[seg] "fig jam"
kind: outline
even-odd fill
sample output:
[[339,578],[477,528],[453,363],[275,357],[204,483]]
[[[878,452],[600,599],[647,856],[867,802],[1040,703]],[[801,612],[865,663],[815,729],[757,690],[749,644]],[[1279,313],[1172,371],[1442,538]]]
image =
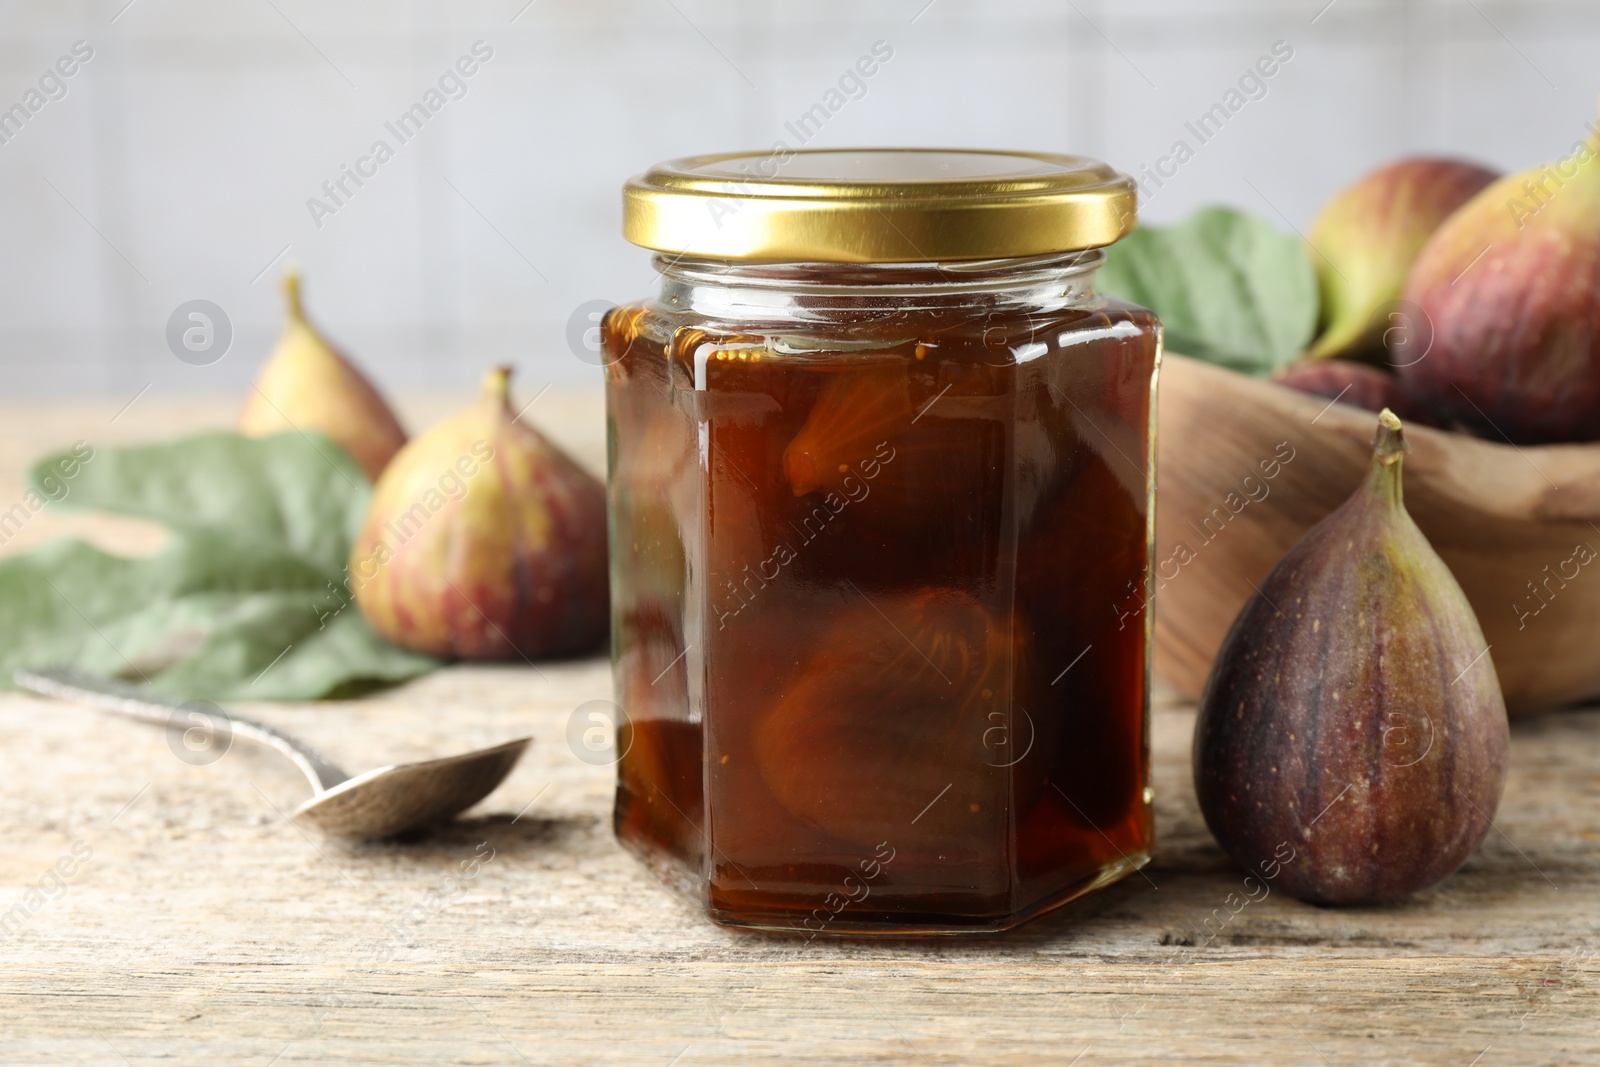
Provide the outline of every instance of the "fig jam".
[[624,234],[654,251],[663,286],[654,300],[611,310],[600,329],[607,384],[613,661],[620,710],[615,828],[620,840],[700,901],[715,922],[803,935],[956,933],[1001,931],[1137,869],[1153,844],[1147,744],[1155,389],[1161,328],[1151,312],[1097,296],[1091,282],[1103,248],[1133,227],[1133,182],[1095,160],[1036,153],[906,149],[786,151],[763,155],[705,156],[662,164],[624,187]]
[[[1005,928],[1134,869],[1151,849],[1146,736],[1149,621],[1144,596],[1150,559],[1151,407],[1160,331],[1149,311],[1096,298],[1059,280],[1089,272],[1073,262],[1055,268],[1055,308],[993,292],[904,298],[887,314],[880,294],[817,296],[798,321],[716,321],[687,307],[700,280],[670,278],[666,301],[616,309],[606,320],[616,683],[627,722],[620,730],[616,833],[635,850],[676,865],[719,922],[804,933],[985,931]],[[786,271],[789,287],[848,287],[854,274],[817,268]],[[900,270],[900,287],[939,277]]]

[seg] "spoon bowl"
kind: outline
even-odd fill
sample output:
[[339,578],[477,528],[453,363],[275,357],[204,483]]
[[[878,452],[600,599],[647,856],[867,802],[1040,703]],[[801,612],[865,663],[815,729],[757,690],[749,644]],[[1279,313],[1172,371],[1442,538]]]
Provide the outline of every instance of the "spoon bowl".
[[467,809],[494,790],[518,762],[531,739],[523,738],[492,747],[429,761],[384,766],[359,774],[313,796],[292,812],[292,817],[313,825],[330,836],[383,837],[435,824]]

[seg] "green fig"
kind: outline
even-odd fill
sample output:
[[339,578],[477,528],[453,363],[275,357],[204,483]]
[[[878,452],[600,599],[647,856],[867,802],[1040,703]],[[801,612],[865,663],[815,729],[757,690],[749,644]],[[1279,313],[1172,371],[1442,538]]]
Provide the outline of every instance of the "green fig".
[[427,653],[473,659],[535,658],[588,652],[601,642],[609,626],[605,493],[601,483],[513,413],[509,396],[509,367],[488,372],[480,400],[408,442],[379,477],[348,567],[357,605],[374,630],[403,647]]
[[1600,136],[1599,132],[1564,160],[1503,179],[1482,191],[1444,224],[1423,249],[1404,292],[1431,324],[1432,343],[1425,357],[1399,369],[1412,391],[1437,412],[1481,435],[1527,443],[1600,440]]
[[1337,194],[1317,217],[1308,235],[1322,296],[1322,331],[1308,351],[1315,358],[1371,356],[1381,352],[1390,322],[1377,314],[1384,305],[1399,299],[1412,264],[1432,233],[1451,213],[1499,176],[1494,172],[1468,162],[1435,158],[1409,158],[1382,167]]
[[1459,585],[1403,507],[1400,464],[1405,447],[1400,420],[1387,410],[1380,414],[1371,473],[1351,498],[1309,531],[1270,572],[1235,621],[1216,658],[1202,695],[1193,748],[1195,784],[1202,812],[1214,836],[1236,862],[1300,899],[1332,905],[1392,900],[1434,884],[1457,869],[1488,833],[1504,784],[1509,734],[1504,701],[1481,629]]
[[289,270],[281,283],[287,307],[284,331],[257,378],[238,416],[237,428],[244,436],[259,437],[296,430],[316,430],[335,440],[374,480],[407,439],[404,430],[385,400],[360,372],[324,339],[303,314],[298,273]]

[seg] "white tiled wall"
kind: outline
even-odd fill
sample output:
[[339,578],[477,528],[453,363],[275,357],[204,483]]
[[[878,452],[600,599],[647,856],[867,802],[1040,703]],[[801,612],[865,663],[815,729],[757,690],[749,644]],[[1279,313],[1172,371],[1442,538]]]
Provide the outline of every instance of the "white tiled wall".
[[[1230,202],[1302,229],[1328,194],[1369,167],[1405,152],[1450,152],[1515,169],[1565,152],[1594,115],[1600,77],[1600,4],[1592,0],[1127,0],[534,0],[471,0],[459,3],[283,0],[21,0],[0,6],[0,108],[10,107],[79,39],[95,54],[0,152],[0,396],[236,389],[246,381],[277,332],[276,263],[301,263],[312,313],[390,390],[468,389],[489,362],[517,363],[525,386],[598,380],[566,347],[570,311],[591,298],[634,298],[652,285],[647,255],[619,238],[618,185],[661,157],[769,144],[880,39],[894,56],[812,142],[1034,147],[1098,155],[1131,172],[1161,156],[1276,41],[1288,42],[1293,59],[1145,205],[1145,218],[1168,221],[1205,202]],[[467,87],[319,229],[305,203],[385,129],[479,39],[494,50]],[[232,351],[207,368],[179,363],[163,340],[169,312],[192,297],[220,303],[236,328]]]

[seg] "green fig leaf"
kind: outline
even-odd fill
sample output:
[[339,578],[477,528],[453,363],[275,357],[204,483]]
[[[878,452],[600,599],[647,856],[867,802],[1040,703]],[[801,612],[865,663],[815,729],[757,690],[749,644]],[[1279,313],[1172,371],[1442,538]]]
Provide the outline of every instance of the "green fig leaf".
[[[100,450],[71,477],[62,480],[66,495],[60,502],[82,509],[92,509],[149,519],[176,529],[218,531],[275,551],[287,551],[334,575],[345,566],[355,530],[363,518],[371,488],[365,473],[339,445],[322,435],[289,432],[259,439],[228,432],[207,432],[174,441]],[[72,470],[73,453],[41,458],[29,472],[32,485],[49,498],[49,479]]]
[[1174,351],[1252,375],[1267,376],[1294,360],[1311,340],[1316,326],[1319,299],[1315,270],[1298,237],[1283,234],[1261,219],[1226,208],[1215,207],[1199,210],[1181,223],[1167,227],[1142,225],[1108,249],[1096,283],[1100,291],[1144,306],[1156,312],[1164,324],[1166,346]]
[[168,527],[169,543],[152,557],[124,559],[76,539],[52,542],[30,554],[0,561],[0,671],[7,686],[14,668],[66,663],[151,684],[159,690],[188,698],[298,700],[351,693],[425,674],[441,661],[396,648],[371,631],[343,587],[343,568],[371,489],[366,477],[339,445],[320,435],[290,433],[258,440],[227,433],[208,433],[172,442],[48,456],[31,469],[31,482],[39,493],[60,504],[155,520]]

